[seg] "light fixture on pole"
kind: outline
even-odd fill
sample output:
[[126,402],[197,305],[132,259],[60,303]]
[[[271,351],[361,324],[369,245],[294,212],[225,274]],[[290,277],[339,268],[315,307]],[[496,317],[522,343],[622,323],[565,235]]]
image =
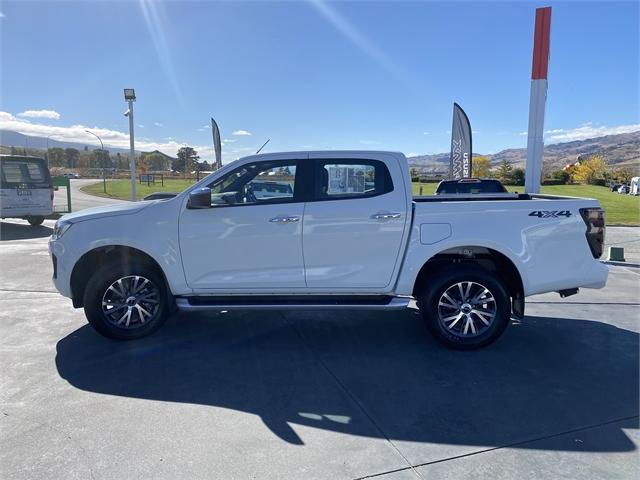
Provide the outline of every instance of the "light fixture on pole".
[[128,101],[128,110],[125,114],[129,119],[130,149],[130,160],[131,182],[131,201],[137,201],[136,184],[136,169],[135,160],[134,137],[134,119],[133,102],[135,102],[136,98],[134,89],[125,87],[124,92],[125,101]]

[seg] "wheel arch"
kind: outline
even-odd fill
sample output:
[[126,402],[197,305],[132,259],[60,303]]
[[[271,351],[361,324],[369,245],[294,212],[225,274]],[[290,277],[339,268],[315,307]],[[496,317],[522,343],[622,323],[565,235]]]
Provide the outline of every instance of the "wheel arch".
[[444,269],[450,268],[457,265],[476,265],[500,277],[503,281],[508,293],[512,300],[512,312],[519,317],[524,316],[524,286],[521,274],[514,262],[506,255],[496,249],[474,245],[464,245],[443,250],[429,258],[422,266],[416,277],[413,288],[413,296],[417,298],[418,293],[425,285],[431,277],[435,276]]
[[[88,280],[93,272],[105,265],[114,262],[125,264],[136,262],[142,263],[156,269],[162,276],[165,286],[166,292],[171,296],[171,292],[165,272],[158,262],[150,255],[142,250],[134,247],[123,245],[109,245],[97,247],[84,253],[74,266],[70,279],[70,283],[73,303],[74,307],[79,308],[83,306],[84,293]],[[170,306],[173,302],[169,302]]]

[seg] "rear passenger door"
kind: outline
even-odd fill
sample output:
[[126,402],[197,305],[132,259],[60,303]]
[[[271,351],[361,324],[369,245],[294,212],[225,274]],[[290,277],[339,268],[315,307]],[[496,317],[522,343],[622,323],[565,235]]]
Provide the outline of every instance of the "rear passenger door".
[[332,158],[330,154],[310,154],[313,171],[313,193],[306,204],[303,225],[303,247],[306,284],[308,288],[353,289],[384,288],[391,283],[402,247],[407,216],[407,200],[404,185],[394,185],[392,178],[402,180],[402,172],[396,159],[392,157],[385,161],[362,158]]

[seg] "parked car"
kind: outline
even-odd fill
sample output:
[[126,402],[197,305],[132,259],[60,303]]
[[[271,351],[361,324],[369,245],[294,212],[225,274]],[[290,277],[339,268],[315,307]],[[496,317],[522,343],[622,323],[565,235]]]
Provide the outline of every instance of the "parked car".
[[435,192],[436,195],[449,194],[485,194],[508,193],[508,191],[501,182],[495,179],[464,178],[466,179],[452,180],[444,180],[439,183]]
[[622,194],[626,194],[630,193],[630,188],[628,185],[624,184],[623,184],[618,188],[617,193]]
[[79,179],[80,177],[79,173],[71,172],[69,173],[65,173],[62,175],[66,178],[73,179]]
[[[75,308],[83,307],[89,322],[104,336],[119,339],[137,339],[158,330],[172,310],[195,311],[290,309],[356,309],[385,310],[404,309],[415,298],[428,328],[439,341],[450,347],[468,349],[481,347],[495,341],[509,325],[511,316],[523,317],[526,296],[555,291],[564,297],[578,292],[578,288],[603,288],[609,269],[599,261],[604,241],[604,212],[597,201],[592,199],[515,194],[430,196],[413,199],[408,164],[400,153],[344,152],[273,153],[252,156],[230,163],[173,198],[95,208],[66,215],[57,222],[48,246],[54,267],[53,282],[61,294],[72,299]],[[293,189],[276,197],[261,198],[252,192],[253,179],[287,168]]]
[[32,226],[37,226],[43,223],[45,217],[53,213],[53,207],[54,189],[49,171],[45,160],[37,157],[10,155],[0,155],[0,218],[19,218],[26,219]]
[[616,192],[617,194],[619,187],[620,189],[621,184],[619,183],[613,183],[610,188],[611,190],[611,192]]

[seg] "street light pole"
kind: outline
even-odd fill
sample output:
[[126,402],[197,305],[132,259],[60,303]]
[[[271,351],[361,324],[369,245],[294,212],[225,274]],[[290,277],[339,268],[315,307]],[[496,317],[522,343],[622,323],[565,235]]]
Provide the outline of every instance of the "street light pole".
[[137,201],[136,182],[135,148],[134,145],[134,117],[133,102],[135,102],[136,98],[134,89],[129,89],[125,88],[124,93],[125,99],[128,103],[129,108],[125,116],[128,116],[129,120],[130,148],[130,160],[131,182],[131,201]]
[[[99,156],[103,157],[105,151],[104,148],[103,143],[100,137],[96,134],[88,130],[84,131],[94,136],[100,141],[101,149],[101,155]],[[103,184],[103,190],[105,194],[106,192],[106,173],[104,163],[104,157],[103,160],[102,164]]]
[[54,135],[50,135],[46,137],[46,156],[47,166],[49,169],[49,156],[48,158],[49,150],[49,140],[51,136],[53,136]]

